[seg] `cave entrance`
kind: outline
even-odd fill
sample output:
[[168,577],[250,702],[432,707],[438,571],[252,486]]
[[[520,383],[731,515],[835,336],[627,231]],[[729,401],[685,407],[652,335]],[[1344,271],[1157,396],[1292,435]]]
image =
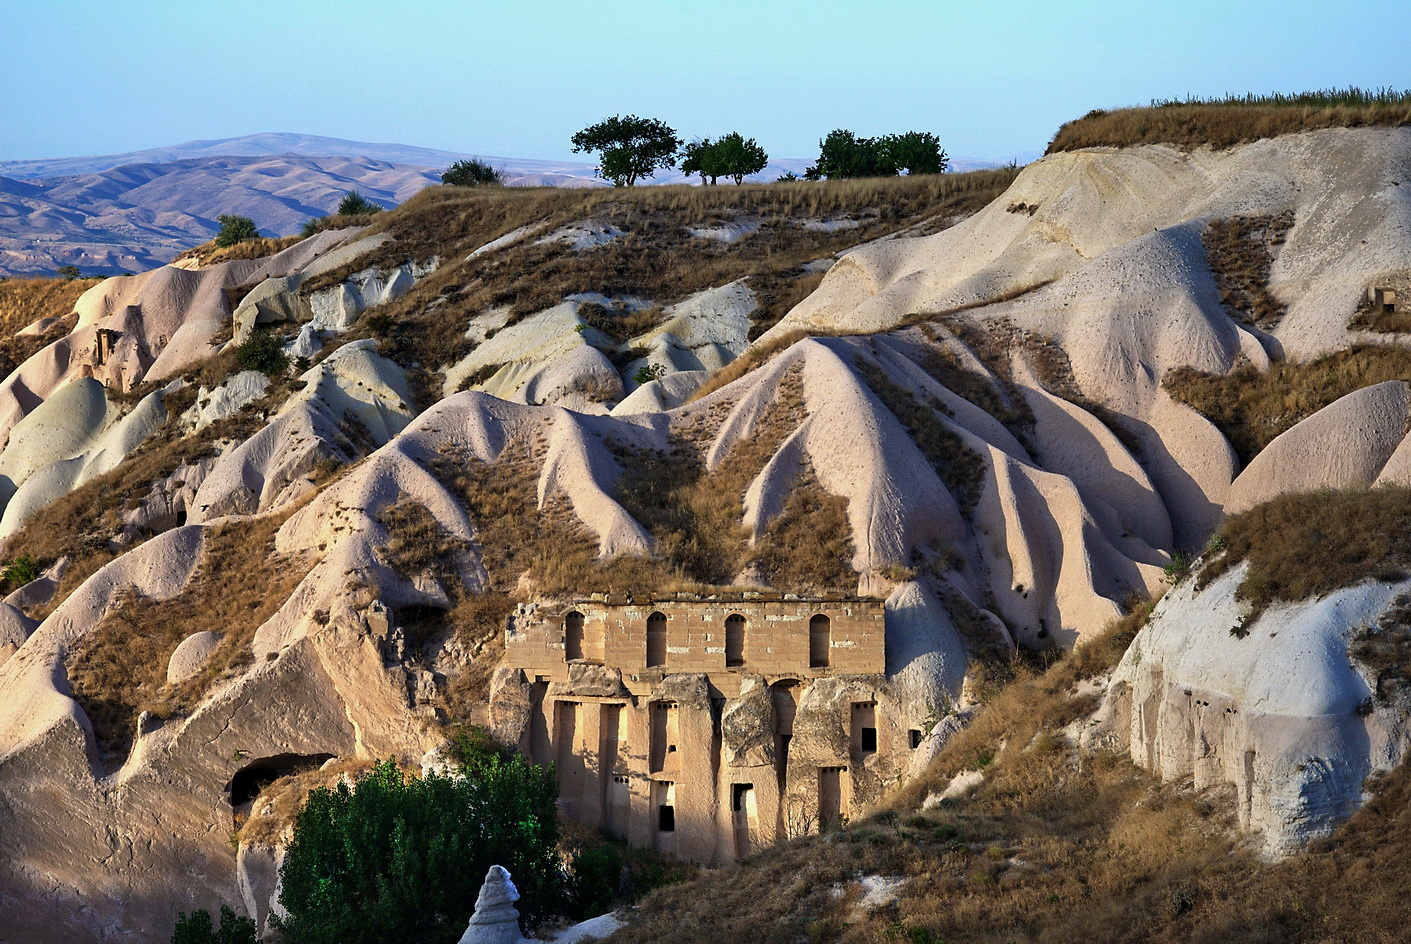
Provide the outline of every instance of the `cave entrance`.
[[447,610],[442,607],[425,604],[414,604],[394,609],[392,615],[395,626],[400,630],[404,647],[403,658],[428,666],[448,635]]
[[236,771],[225,787],[231,806],[237,830],[249,816],[254,800],[268,787],[280,778],[317,769],[335,756],[331,754],[307,754],[287,753],[256,759]]

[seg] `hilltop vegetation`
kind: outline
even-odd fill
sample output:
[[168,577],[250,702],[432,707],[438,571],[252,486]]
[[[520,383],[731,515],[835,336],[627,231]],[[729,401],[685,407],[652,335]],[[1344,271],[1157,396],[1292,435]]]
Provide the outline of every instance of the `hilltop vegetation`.
[[1185,148],[1207,146],[1218,149],[1285,134],[1329,128],[1385,126],[1400,127],[1411,125],[1411,90],[1378,89],[1369,91],[1353,87],[1292,94],[1278,94],[1156,100],[1148,107],[1097,109],[1080,118],[1063,124],[1047,148],[1046,154],[1092,147],[1124,147],[1142,144],[1167,144]]
[[[373,217],[370,233],[388,232],[397,237],[356,262],[307,281],[305,293],[333,285],[360,269],[443,260],[442,266],[402,298],[381,307],[348,337],[378,337],[382,351],[421,378],[421,389],[435,389],[437,373],[475,349],[463,333],[471,318],[497,306],[509,307],[509,324],[579,293],[599,293],[614,299],[640,299],[660,309],[698,292],[744,279],[759,301],[749,336],[758,337],[818,285],[823,273],[815,264],[859,243],[902,232],[915,235],[936,232],[978,211],[1006,188],[1018,171],[996,170],[962,174],[720,187],[666,187],[577,190],[445,187],[428,189],[394,210]],[[562,242],[540,240],[572,225],[611,237],[589,249],[568,252]],[[744,235],[729,240],[691,234],[742,225]],[[519,240],[498,253],[473,256],[474,249],[504,238]]]

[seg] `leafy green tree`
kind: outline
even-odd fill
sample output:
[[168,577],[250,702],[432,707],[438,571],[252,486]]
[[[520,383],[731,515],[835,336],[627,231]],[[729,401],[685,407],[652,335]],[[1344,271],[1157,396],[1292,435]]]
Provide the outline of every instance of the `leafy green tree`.
[[472,187],[477,186],[497,186],[503,184],[503,174],[486,162],[475,157],[454,162],[442,175],[442,182],[451,185]]
[[758,173],[764,169],[768,162],[768,155],[760,145],[752,138],[746,140],[739,132],[733,132],[722,137],[712,146],[713,166],[721,175],[732,177],[737,185],[741,184],[745,176]]
[[714,169],[714,144],[707,138],[688,143],[682,148],[680,169],[684,175],[700,174],[703,184],[713,184],[720,173]]
[[217,218],[221,227],[214,240],[217,247],[228,247],[243,241],[258,238],[259,234],[256,225],[253,220],[247,217],[235,215],[221,215]]
[[315,790],[299,814],[281,872],[281,903],[288,915],[272,919],[289,944],[377,944],[398,940],[451,944],[463,933],[488,866],[500,863],[510,871],[522,897],[517,905],[527,925],[556,910],[563,900],[564,874],[557,857],[557,788],[552,769],[529,765],[522,756],[472,746],[463,762],[463,775],[418,778],[405,774],[387,760],[355,784]]
[[345,195],[335,212],[340,215],[363,215],[372,214],[382,211],[381,206],[365,197],[355,190]]
[[896,176],[898,169],[883,140],[856,136],[852,131],[836,129],[820,142],[820,156],[817,164],[806,170],[805,177],[811,180],[890,176]]
[[72,281],[81,277],[81,271],[78,266],[70,264],[58,267],[56,271],[58,275],[68,281]]
[[910,132],[875,138],[858,137],[850,131],[840,129],[832,132],[820,142],[820,156],[817,164],[806,170],[805,177],[810,180],[894,176],[904,169],[909,174],[934,174],[946,172],[948,159],[936,136],[928,132]]
[[183,912],[179,916],[172,938],[172,944],[256,944],[256,923],[250,918],[236,914],[228,905],[222,905],[219,929],[214,928],[211,916],[206,909],[198,909],[189,916]]
[[898,135],[889,135],[882,139],[883,145],[887,152],[890,163],[899,169],[906,170],[909,175],[945,173],[949,163],[946,153],[941,147],[937,136],[928,132],[913,131]]
[[609,118],[575,133],[571,140],[574,152],[595,152],[600,154],[599,176],[613,182],[615,186],[632,186],[640,179],[648,177],[657,170],[675,166],[677,154],[682,142],[674,130],[659,120],[628,115]]

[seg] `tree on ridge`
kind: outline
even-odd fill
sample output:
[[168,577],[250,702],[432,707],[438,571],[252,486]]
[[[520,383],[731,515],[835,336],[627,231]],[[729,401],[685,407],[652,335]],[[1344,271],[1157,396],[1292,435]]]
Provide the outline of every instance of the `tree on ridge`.
[[575,133],[571,140],[574,152],[595,152],[601,155],[597,175],[619,187],[633,185],[640,179],[648,177],[657,170],[675,166],[677,153],[682,143],[674,130],[660,120],[629,115],[611,117]]

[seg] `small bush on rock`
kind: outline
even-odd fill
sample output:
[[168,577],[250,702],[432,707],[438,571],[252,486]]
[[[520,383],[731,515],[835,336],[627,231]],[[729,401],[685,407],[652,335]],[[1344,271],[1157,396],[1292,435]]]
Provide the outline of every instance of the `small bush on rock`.
[[259,238],[258,229],[253,220],[247,217],[234,215],[219,215],[218,222],[222,225],[214,240],[217,247],[222,248],[232,246],[240,242]]
[[289,360],[278,339],[272,335],[264,332],[255,332],[244,342],[235,348],[237,362],[242,370],[255,370],[271,376],[283,373],[289,367]]
[[381,206],[365,197],[356,191],[347,194],[340,203],[336,211],[337,215],[367,215],[374,214],[382,210]]

